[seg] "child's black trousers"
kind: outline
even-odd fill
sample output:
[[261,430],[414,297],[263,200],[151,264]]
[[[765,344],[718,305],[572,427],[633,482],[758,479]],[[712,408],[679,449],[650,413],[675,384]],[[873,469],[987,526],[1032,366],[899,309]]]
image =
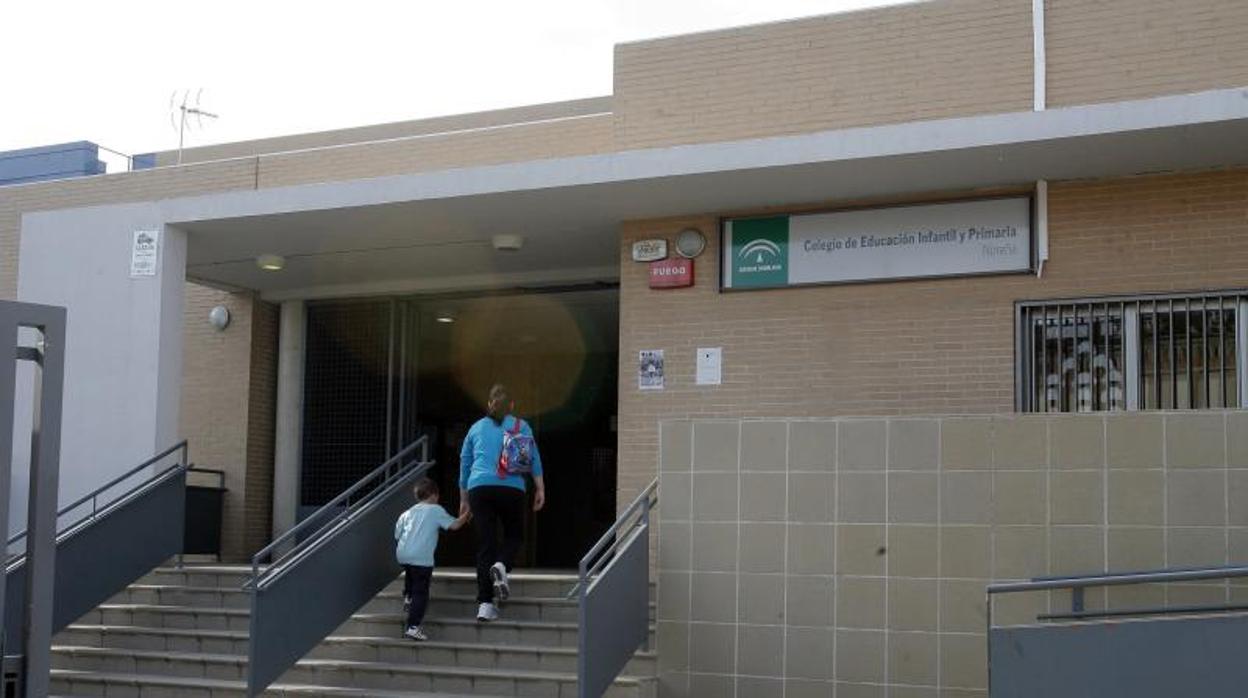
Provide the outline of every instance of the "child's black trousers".
[[433,567],[408,565],[404,565],[405,578],[404,583],[404,597],[410,602],[407,615],[407,627],[419,626],[422,622],[427,609]]

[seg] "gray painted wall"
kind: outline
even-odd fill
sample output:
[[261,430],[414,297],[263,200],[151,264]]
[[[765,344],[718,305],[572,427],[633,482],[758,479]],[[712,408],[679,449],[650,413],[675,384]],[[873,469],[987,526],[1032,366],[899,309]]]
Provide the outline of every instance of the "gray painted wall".
[[[64,504],[87,493],[177,440],[183,335],[182,320],[187,236],[179,230],[165,226],[157,205],[146,203],[28,214],[22,220],[18,291],[18,300],[63,306],[68,309],[64,409],[61,454],[60,501]],[[156,276],[130,278],[130,262],[133,230],[162,230]],[[14,483],[10,525],[20,531],[25,525],[30,440],[18,436],[15,440]],[[16,434],[28,434],[30,428],[31,370],[25,368],[18,391]]]

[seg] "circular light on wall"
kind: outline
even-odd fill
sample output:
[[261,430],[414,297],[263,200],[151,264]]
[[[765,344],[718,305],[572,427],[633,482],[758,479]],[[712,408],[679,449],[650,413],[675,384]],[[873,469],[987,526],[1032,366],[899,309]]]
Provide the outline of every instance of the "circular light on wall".
[[268,271],[279,271],[284,268],[286,260],[282,256],[274,254],[261,254],[256,259],[256,264],[261,270]]
[[706,244],[706,239],[700,231],[694,228],[687,228],[679,233],[676,238],[675,245],[677,251],[681,256],[692,259],[698,256],[704,251]]
[[209,316],[209,322],[216,330],[221,331],[225,329],[229,324],[231,318],[228,310],[225,306],[219,305],[211,309]]

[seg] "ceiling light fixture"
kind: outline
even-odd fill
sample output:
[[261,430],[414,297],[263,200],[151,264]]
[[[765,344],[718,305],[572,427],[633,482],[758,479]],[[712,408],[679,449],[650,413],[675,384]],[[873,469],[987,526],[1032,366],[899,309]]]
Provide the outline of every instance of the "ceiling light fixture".
[[256,259],[256,264],[261,270],[268,271],[279,271],[283,269],[286,261],[284,257],[274,254],[261,254]]
[[520,250],[523,246],[525,241],[524,237],[520,235],[507,234],[493,236],[492,241],[494,249],[501,252],[512,252]]
[[446,324],[454,323],[456,319],[455,315],[449,311],[438,312],[436,318],[436,322]]

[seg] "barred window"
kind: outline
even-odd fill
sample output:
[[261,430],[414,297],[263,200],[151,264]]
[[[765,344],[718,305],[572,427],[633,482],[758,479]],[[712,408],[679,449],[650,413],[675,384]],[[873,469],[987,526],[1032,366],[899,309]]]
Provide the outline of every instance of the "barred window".
[[1016,397],[1021,412],[1088,412],[1122,410],[1239,408],[1248,389],[1248,334],[1248,290],[1194,294],[1135,296],[1017,303]]

